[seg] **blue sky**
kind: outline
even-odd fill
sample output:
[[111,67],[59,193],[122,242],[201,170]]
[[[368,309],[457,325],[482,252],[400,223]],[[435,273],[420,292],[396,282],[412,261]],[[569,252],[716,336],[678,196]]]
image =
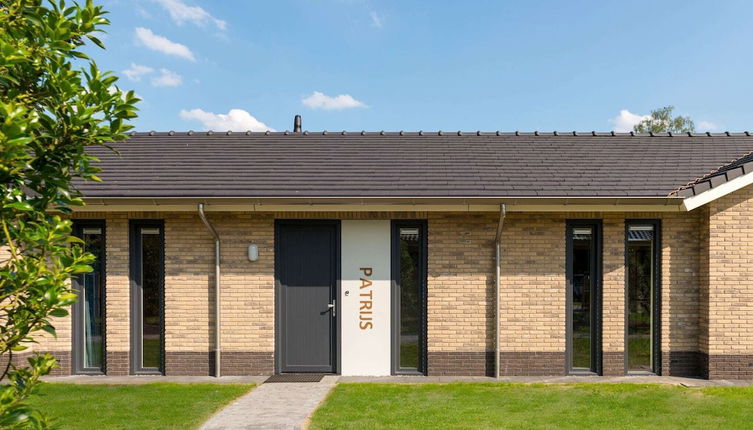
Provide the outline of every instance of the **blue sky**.
[[753,27],[744,20],[753,15],[752,1],[409,1],[323,0],[296,1],[204,0],[105,0],[112,24],[104,40],[108,50],[90,50],[101,68],[119,72],[121,89],[134,89],[142,98],[136,130],[290,130],[294,114],[302,114],[304,130],[449,130],[558,131],[622,130],[654,108],[674,104],[677,113],[693,117],[700,131],[753,130],[753,55]]

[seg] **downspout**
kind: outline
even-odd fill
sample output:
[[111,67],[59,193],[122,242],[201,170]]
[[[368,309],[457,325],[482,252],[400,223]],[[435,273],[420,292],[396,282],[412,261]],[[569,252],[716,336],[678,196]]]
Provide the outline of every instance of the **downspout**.
[[500,306],[501,260],[501,238],[502,230],[506,214],[506,208],[505,204],[500,204],[500,211],[495,240],[495,264],[496,268],[495,287],[495,304],[496,308],[495,315],[495,333],[496,337],[495,344],[495,378],[500,379]]
[[207,229],[214,238],[215,242],[215,374],[214,376],[219,378],[221,374],[220,369],[221,358],[220,327],[221,329],[220,298],[220,236],[208,220],[204,212],[204,203],[198,203],[198,214]]

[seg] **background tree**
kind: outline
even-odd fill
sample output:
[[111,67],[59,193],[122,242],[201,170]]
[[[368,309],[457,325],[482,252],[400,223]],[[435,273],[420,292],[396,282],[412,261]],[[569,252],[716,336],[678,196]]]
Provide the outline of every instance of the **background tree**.
[[660,132],[685,133],[695,131],[695,124],[691,118],[681,116],[671,117],[675,106],[666,106],[661,108],[651,111],[650,118],[644,119],[633,127],[634,131],[639,133]]
[[103,145],[126,138],[125,132],[132,127],[125,122],[135,117],[135,97],[132,91],[124,93],[114,86],[117,78],[109,73],[102,73],[82,49],[91,44],[105,48],[96,35],[109,21],[104,18],[106,11],[92,3],[67,5],[61,0],[43,4],[41,0],[0,0],[0,190],[2,201],[0,228],[0,300],[0,415],[0,428],[43,428],[48,426],[46,417],[23,402],[32,393],[40,378],[58,364],[50,354],[32,354],[25,360],[13,360],[13,354],[23,351],[43,332],[54,336],[53,317],[65,317],[76,296],[69,286],[71,277],[90,271],[93,257],[82,250],[77,239],[71,236],[71,223],[65,216],[71,206],[84,204],[72,184],[72,179],[97,180],[97,168],[91,164],[96,159],[84,153],[88,145]]

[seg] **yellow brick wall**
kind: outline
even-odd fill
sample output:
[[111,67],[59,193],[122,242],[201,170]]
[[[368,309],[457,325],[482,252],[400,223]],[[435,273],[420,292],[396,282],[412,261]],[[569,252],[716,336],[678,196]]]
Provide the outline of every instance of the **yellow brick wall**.
[[[261,351],[274,352],[274,217],[270,214],[235,214],[229,215],[209,214],[208,217],[218,231],[222,239],[222,317],[222,351]],[[259,260],[251,263],[247,258],[247,248],[252,242],[259,246]],[[210,243],[210,251],[214,249]]]
[[106,219],[106,300],[105,304],[106,320],[106,349],[108,353],[108,367],[112,368],[116,361],[111,357],[118,356],[118,369],[122,372],[126,371],[128,363],[126,357],[130,348],[130,292],[129,253],[129,218],[140,216],[136,214],[92,214],[91,218]]
[[709,273],[710,268],[709,253],[710,227],[709,210],[708,205],[698,209],[700,220],[699,236],[700,234],[699,245],[700,250],[699,255],[699,290],[698,313],[699,313],[698,326],[699,333],[698,340],[700,352],[708,355],[709,351],[709,297],[708,293],[709,289]]
[[565,224],[567,219],[601,219],[603,223],[602,284],[603,315],[602,320],[602,346],[606,362],[610,352],[615,366],[622,367],[621,356],[625,351],[624,339],[625,333],[625,219],[660,219],[662,223],[661,251],[662,291],[661,320],[662,351],[698,351],[699,286],[700,224],[702,217],[697,213],[596,213],[508,214],[503,234],[502,319],[501,351],[538,351],[565,352],[565,324],[564,303],[566,291],[565,256]]
[[624,352],[625,296],[625,227],[624,214],[619,215],[605,214],[603,221],[603,286],[602,290],[603,310],[603,331],[602,336],[603,350],[610,352]]
[[699,330],[698,326],[700,314],[699,302],[700,298],[701,268],[699,262],[701,255],[701,231],[703,219],[700,213],[665,214],[663,218],[662,229],[662,253],[661,257],[662,289],[661,317],[662,321],[662,349],[666,351],[699,351]]
[[511,213],[506,217],[502,235],[500,306],[501,304],[500,321],[501,332],[500,347],[501,351],[548,352],[565,351],[565,231],[564,216],[555,214],[523,214]]
[[494,255],[493,242],[496,231],[496,216],[487,214],[442,214],[430,213],[428,219],[428,274],[427,285],[428,351],[485,351],[493,347],[494,307]]
[[[428,352],[486,352],[494,350],[494,240],[498,215],[487,213],[221,213],[207,213],[223,238],[222,257],[223,351],[273,352],[274,346],[274,218],[396,219],[401,218],[426,218],[429,226],[428,305]],[[700,276],[702,259],[699,250],[703,240],[701,212],[684,213],[509,213],[502,235],[501,346],[502,352],[565,352],[565,219],[604,219],[603,284],[604,316],[603,346],[605,352],[624,353],[624,218],[662,218],[662,350],[667,351],[697,351],[699,347]],[[165,219],[166,352],[205,352],[213,349],[213,240],[195,213],[177,213],[90,213],[84,217],[107,219],[107,351],[127,354],[130,348],[129,303],[128,220],[138,218]],[[70,350],[70,322],[67,318],[59,324],[60,337],[41,346],[43,350]],[[260,260],[251,264],[245,256],[249,243],[258,243]]]
[[703,312],[707,315],[704,322],[708,327],[706,352],[711,355],[753,355],[753,187],[749,186],[708,204],[709,217],[708,236],[708,281],[705,293],[706,307]]

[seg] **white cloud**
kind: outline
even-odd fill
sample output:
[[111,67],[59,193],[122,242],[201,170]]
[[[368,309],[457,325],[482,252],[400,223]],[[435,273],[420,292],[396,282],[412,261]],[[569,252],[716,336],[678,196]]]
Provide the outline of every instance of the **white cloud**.
[[706,131],[711,131],[718,130],[719,126],[711,122],[705,121],[700,121],[697,125],[697,130],[705,132]]
[[136,9],[137,13],[143,18],[149,19],[150,17],[151,19],[151,15],[148,11],[143,8],[139,6]]
[[129,79],[133,81],[140,81],[142,76],[154,72],[154,69],[150,67],[133,63],[131,65],[128,69],[123,70],[122,73]]
[[180,117],[185,120],[192,120],[201,122],[204,128],[211,130],[224,131],[230,130],[233,131],[244,131],[248,130],[253,131],[274,131],[274,129],[259,121],[245,110],[241,109],[230,109],[227,114],[217,114],[210,112],[203,111],[202,109],[193,109],[191,110],[180,110]]
[[628,132],[633,130],[633,126],[645,119],[649,119],[651,117],[648,115],[642,115],[633,113],[626,109],[622,109],[617,116],[608,121],[613,124],[613,130],[617,132]]
[[194,55],[187,46],[179,43],[173,42],[162,36],[154,34],[151,30],[141,27],[136,27],[135,32],[138,41],[148,48],[158,52],[183,58],[191,61],[195,61]]
[[174,87],[178,86],[182,84],[182,78],[179,74],[164,68],[160,68],[160,75],[155,77],[151,79],[151,84],[156,87]]
[[225,30],[226,26],[226,21],[216,18],[199,6],[188,6],[180,0],[154,0],[168,11],[172,19],[179,25],[181,25],[186,22],[190,22],[196,25],[203,27],[209,22],[213,23],[219,30]]
[[338,95],[334,97],[328,96],[315,90],[311,95],[302,100],[303,105],[312,109],[336,110],[367,107],[367,105],[362,102],[355,99],[351,96],[347,94]]
[[382,18],[380,17],[378,13],[374,11],[370,11],[370,15],[372,24],[373,27],[381,29],[383,26]]

